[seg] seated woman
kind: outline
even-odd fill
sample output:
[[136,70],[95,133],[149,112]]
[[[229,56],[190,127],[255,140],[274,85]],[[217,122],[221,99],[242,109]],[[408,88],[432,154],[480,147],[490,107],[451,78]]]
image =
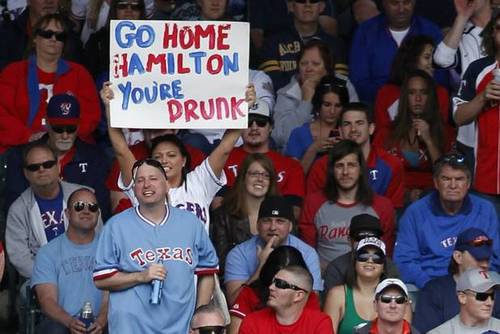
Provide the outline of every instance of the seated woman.
[[[278,90],[276,104],[273,111],[274,127],[272,136],[276,144],[276,148],[281,151],[285,149],[288,140],[293,129],[311,121],[313,107],[312,100],[321,78],[328,74],[334,75],[333,71],[334,67],[332,55],[329,46],[323,42],[318,40],[312,40],[304,46],[298,57],[298,70],[296,75],[292,77],[289,84]],[[346,86],[349,94],[350,102],[359,100],[353,85],[347,80],[342,80]]]
[[388,151],[400,159],[404,166],[405,178],[405,203],[412,202],[418,199],[422,192],[433,187],[432,174],[432,165],[450,146],[451,141],[443,123],[438,104],[436,85],[433,79],[427,72],[420,70],[414,70],[408,74],[402,86],[400,101],[396,117],[389,128],[383,128],[375,133],[375,144],[382,146]]
[[[190,156],[183,142],[174,135],[163,135],[152,140],[151,158],[160,162],[164,169],[168,179],[169,191],[169,201],[171,205],[191,212],[197,216],[209,232],[209,207],[215,195],[226,182],[226,177],[223,171],[223,167],[241,132],[240,128],[227,130],[221,142],[216,148],[202,163],[189,173]],[[118,182],[121,189],[124,190],[134,205],[137,205],[137,200],[133,191],[133,181],[132,168],[137,160],[128,146],[121,130],[108,125],[108,134],[120,167],[121,174]],[[101,97],[105,106],[106,113],[109,119],[110,100],[115,96],[111,87],[111,83],[107,82],[101,91]],[[251,107],[256,102],[254,86],[248,85],[246,92],[246,100]]]
[[213,212],[211,216],[210,236],[218,255],[219,261],[219,274],[223,276],[224,265],[227,253],[236,245],[251,238],[252,236],[257,234],[257,227],[258,213],[261,203],[266,197],[278,194],[277,185],[277,177],[272,160],[264,154],[257,153],[247,155],[240,168],[234,185],[223,198],[222,205]]
[[[351,334],[358,326],[363,325],[374,319],[376,315],[373,305],[376,287],[383,279],[387,278],[387,263],[384,242],[374,237],[368,237],[360,241],[356,248],[356,252],[353,253],[352,264],[347,273],[346,284],[336,286],[329,290],[327,294],[323,310],[331,317],[335,333],[340,334]],[[404,317],[408,320],[411,319],[411,311]]]
[[[422,70],[433,76],[434,72],[432,56],[434,49],[434,42],[432,38],[424,35],[417,35],[405,39],[398,50],[393,62],[388,82],[379,89],[376,96],[374,115],[376,130],[384,131],[389,128],[396,117],[399,103],[401,87],[405,76],[412,71],[418,69]],[[438,84],[436,85],[439,109],[443,124],[446,124],[448,131],[454,131],[454,128],[450,125],[449,118],[450,97],[447,88]]]
[[[248,286],[243,286],[234,304],[230,309],[231,321],[228,334],[237,334],[242,321],[249,313],[257,311],[265,307],[269,294],[269,288],[276,273],[284,267],[292,265],[297,265],[307,269],[307,266],[300,252],[295,248],[291,246],[280,246],[273,250],[269,255],[260,272],[259,279]],[[319,298],[315,293],[311,293],[305,307],[320,310]]]
[[286,147],[285,154],[300,160],[303,168],[306,174],[316,158],[326,153],[339,138],[338,122],[343,106],[349,102],[349,96],[345,85],[338,79],[331,75],[328,75],[322,78],[316,89],[312,100],[313,108],[313,121],[296,128],[292,131]]

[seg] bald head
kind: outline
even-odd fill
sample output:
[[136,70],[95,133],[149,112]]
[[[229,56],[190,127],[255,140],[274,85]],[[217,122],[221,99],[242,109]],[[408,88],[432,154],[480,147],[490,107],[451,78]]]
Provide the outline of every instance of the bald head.
[[294,281],[293,283],[298,286],[308,291],[312,291],[313,285],[313,278],[309,271],[306,269],[300,266],[292,265],[293,266],[288,266],[282,269],[282,271],[285,271],[292,275]]
[[220,326],[225,327],[225,322],[224,317],[222,311],[218,307],[214,305],[209,304],[207,305],[203,305],[197,308],[194,313],[190,324],[191,330],[190,328],[190,333],[198,333],[198,328],[208,326]]

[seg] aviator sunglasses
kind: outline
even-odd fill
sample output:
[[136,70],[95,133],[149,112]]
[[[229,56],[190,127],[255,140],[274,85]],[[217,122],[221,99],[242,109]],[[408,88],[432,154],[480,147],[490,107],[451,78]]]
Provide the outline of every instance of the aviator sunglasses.
[[490,297],[493,302],[495,299],[495,292],[488,293],[484,292],[480,293],[482,292],[466,291],[468,292],[463,292],[467,294],[468,293],[475,296],[476,301],[481,301],[483,302],[487,300],[489,296]]
[[403,304],[407,302],[407,298],[405,296],[399,295],[395,296],[387,295],[381,295],[379,298],[379,300],[383,303],[388,304],[394,301],[398,304]]
[[45,169],[49,169],[53,167],[57,164],[57,161],[55,160],[50,160],[40,163],[35,163],[24,166],[26,167],[24,168],[31,172],[35,172],[39,170],[43,167]]
[[51,39],[54,35],[55,37],[55,39],[60,42],[64,42],[65,41],[67,36],[66,32],[62,31],[63,32],[56,32],[52,30],[48,29],[49,30],[38,29],[36,32],[36,34],[46,39]]
[[96,203],[86,202],[80,201],[78,201],[73,204],[73,208],[76,212],[80,212],[82,211],[87,207],[89,211],[94,213],[98,211],[99,209],[99,205]]

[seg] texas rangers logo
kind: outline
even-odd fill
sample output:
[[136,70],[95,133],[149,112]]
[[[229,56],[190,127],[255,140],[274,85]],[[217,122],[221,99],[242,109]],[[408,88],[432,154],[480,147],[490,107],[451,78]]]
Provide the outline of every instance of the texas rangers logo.
[[169,247],[162,247],[160,248],[143,250],[142,248],[138,248],[134,250],[129,253],[130,258],[137,263],[142,267],[143,267],[149,263],[156,263],[160,260],[164,261],[181,261],[186,263],[189,265],[193,265],[193,252],[191,248],[185,248],[177,247],[173,248]]
[[60,104],[60,109],[61,111],[63,116],[68,116],[71,110],[72,104],[68,102],[64,102]]

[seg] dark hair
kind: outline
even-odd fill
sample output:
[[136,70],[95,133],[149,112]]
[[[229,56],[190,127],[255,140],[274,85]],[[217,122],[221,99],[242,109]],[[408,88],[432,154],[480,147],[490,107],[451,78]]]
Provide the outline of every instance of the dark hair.
[[186,163],[181,170],[181,186],[183,183],[186,190],[187,188],[187,175],[190,169],[191,159],[190,155],[182,141],[174,134],[167,134],[154,138],[151,142],[151,146],[150,155],[152,155],[157,146],[163,143],[168,143],[172,144],[178,148],[182,157],[186,159]]
[[373,202],[374,193],[368,182],[367,175],[367,168],[363,153],[359,145],[353,141],[349,140],[342,140],[334,145],[332,149],[329,152],[327,176],[325,187],[323,188],[323,192],[327,199],[332,202],[337,202],[339,195],[337,182],[335,178],[334,170],[336,162],[350,154],[355,154],[357,158],[360,168],[360,172],[356,194],[356,201],[365,205],[371,205]]
[[250,285],[258,294],[260,301],[259,309],[260,308],[264,307],[269,295],[269,287],[271,284],[274,277],[278,271],[288,266],[293,265],[299,266],[308,269],[305,261],[300,251],[294,247],[290,246],[279,246],[272,251],[263,266],[259,275],[259,279]]
[[[83,187],[78,189],[77,189],[70,194],[66,202],[68,208],[72,204],[73,200],[77,193],[83,192],[87,192],[91,194],[95,197],[96,197],[95,193],[92,189]],[[97,199],[96,200],[97,202]]]
[[[357,262],[356,257],[356,252],[354,249],[351,253],[351,259],[350,264],[347,268],[346,273],[346,285],[352,288],[357,287],[358,287],[357,281],[356,262]],[[385,258],[381,275],[379,279],[379,282],[383,280],[388,277],[387,255]],[[371,246],[375,249],[376,247]]]
[[270,176],[269,187],[265,197],[276,195],[278,195],[277,176],[272,160],[264,154],[260,153],[254,153],[248,155],[243,161],[238,170],[238,175],[234,184],[224,197],[223,204],[225,211],[229,214],[242,218],[247,217],[248,215],[247,203],[244,194],[246,195],[245,180],[249,167],[255,162],[259,163],[266,171]]
[[[34,25],[32,29],[33,32],[31,37],[30,42],[26,50],[28,54],[35,51],[34,50],[35,47],[34,40],[38,35],[38,32],[50,24],[50,22],[55,21],[56,24],[60,25],[63,30],[63,32],[67,34],[69,30],[65,16],[61,14],[57,13],[49,14],[40,17]],[[66,46],[67,44],[65,40],[61,57],[65,54]]]
[[457,153],[452,153],[450,154],[446,154],[437,159],[433,166],[433,178],[437,178],[440,174],[444,166],[448,166],[454,169],[463,171],[466,175],[470,182],[472,178],[472,174],[470,169],[468,165],[465,160],[465,156]]
[[398,112],[392,124],[392,132],[389,140],[393,143],[398,143],[402,140],[407,138],[409,133],[412,128],[412,117],[409,102],[409,83],[412,78],[420,78],[424,80],[427,88],[427,99],[423,111],[419,116],[429,124],[431,136],[436,142],[438,149],[443,150],[445,141],[444,134],[444,128],[439,109],[439,104],[437,94],[437,87],[435,81],[426,71],[416,69],[410,72],[405,79],[401,88],[400,102],[398,108]]
[[349,94],[344,81],[337,78],[334,75],[330,74],[323,77],[316,88],[312,101],[313,108],[312,112],[314,115],[318,115],[320,110],[323,103],[323,97],[329,93],[333,93],[337,95],[339,99],[342,106],[344,106],[349,103]]
[[430,45],[434,46],[434,42],[432,38],[426,35],[417,35],[406,38],[398,49],[391,66],[388,83],[391,83],[400,86],[403,82],[406,75],[410,72],[417,69],[417,65],[418,59],[424,50],[425,46]]
[[110,20],[113,20],[118,19],[117,14],[117,7],[118,3],[123,2],[138,2],[140,7],[140,18],[141,20],[146,19],[145,7],[145,3],[144,0],[112,0],[110,4],[109,12],[108,17],[108,25]]
[[486,55],[492,57],[496,56],[497,48],[495,38],[495,34],[494,32],[497,20],[500,18],[500,10],[496,9],[498,10],[494,10],[490,20],[480,35],[483,37],[482,43],[482,47],[484,50]]
[[459,266],[455,259],[454,260],[453,252],[448,266],[448,273],[452,275],[458,274],[459,272]]
[[30,143],[24,147],[22,155],[23,161],[23,167],[26,167],[28,163],[27,162],[27,158],[28,156],[31,152],[32,151],[36,149],[40,149],[45,150],[52,154],[53,158],[57,161],[57,155],[55,151],[45,142],[39,141],[35,141]]
[[317,48],[319,52],[323,62],[325,69],[328,74],[334,74],[335,62],[331,50],[328,44],[323,41],[316,39],[312,39],[304,45],[298,55],[297,60],[297,69],[300,65],[300,61],[303,57],[306,51],[311,50]]
[[345,105],[342,112],[340,116],[340,120],[342,121],[344,114],[351,111],[357,111],[365,114],[368,123],[373,123],[373,113],[371,109],[367,104],[360,102],[352,102]]

